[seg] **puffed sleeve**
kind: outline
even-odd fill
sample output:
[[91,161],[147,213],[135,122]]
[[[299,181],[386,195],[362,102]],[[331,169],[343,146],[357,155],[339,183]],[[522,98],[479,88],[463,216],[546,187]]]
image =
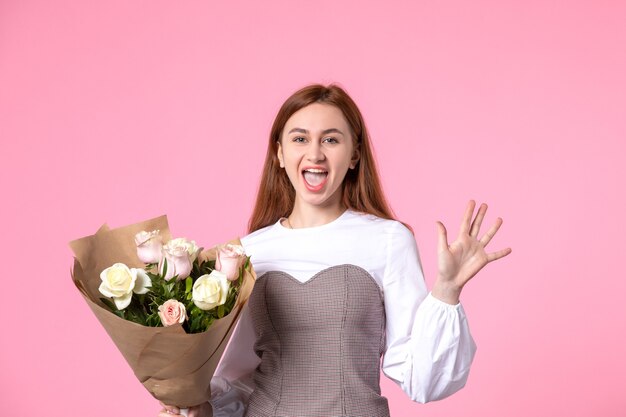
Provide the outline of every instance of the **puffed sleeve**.
[[245,304],[228,346],[216,370],[211,383],[211,403],[213,407],[213,417],[243,417],[249,397],[254,388],[252,377],[253,372],[260,362],[260,358],[256,354],[253,347],[255,339],[254,329],[248,309],[248,304]]
[[422,403],[442,399],[460,390],[466,383],[476,347],[469,330],[467,319],[461,304],[451,305],[439,300],[427,291],[415,238],[405,226],[398,222],[393,222],[387,237],[387,262],[383,279],[384,300],[386,313],[386,349],[383,360],[383,372],[400,386],[412,400]]

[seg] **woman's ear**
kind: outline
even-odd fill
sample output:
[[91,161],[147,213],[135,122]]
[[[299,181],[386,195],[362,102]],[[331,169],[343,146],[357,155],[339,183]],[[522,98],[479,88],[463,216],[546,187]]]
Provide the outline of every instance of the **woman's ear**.
[[280,141],[277,141],[277,157],[279,161],[279,166],[284,169],[284,165],[282,153],[282,149]]
[[360,150],[358,146],[357,147],[354,151],[349,167],[351,168],[349,169],[354,169],[360,159]]

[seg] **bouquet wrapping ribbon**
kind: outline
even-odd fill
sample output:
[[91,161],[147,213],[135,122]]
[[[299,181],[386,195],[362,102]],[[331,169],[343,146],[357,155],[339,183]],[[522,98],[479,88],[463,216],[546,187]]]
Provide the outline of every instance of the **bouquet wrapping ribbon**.
[[[70,245],[75,255],[73,268],[71,272],[73,281],[89,306],[130,366],[138,379],[153,396],[164,403],[181,407],[190,407],[207,401],[211,398],[210,381],[235,327],[236,322],[243,306],[250,296],[256,278],[253,270],[244,270],[243,280],[235,305],[228,315],[214,321],[208,329],[201,333],[187,334],[180,324],[164,327],[149,327],[125,320],[110,312],[100,300],[102,296],[98,289],[101,281],[99,272],[116,262],[121,262],[131,267],[145,267],[137,256],[134,237],[137,232],[159,229],[164,241],[171,238],[166,216],[155,218],[112,230],[105,224],[95,234],[72,241]],[[205,259],[216,259],[216,248],[201,251],[199,257]],[[228,243],[240,244],[239,238]]]

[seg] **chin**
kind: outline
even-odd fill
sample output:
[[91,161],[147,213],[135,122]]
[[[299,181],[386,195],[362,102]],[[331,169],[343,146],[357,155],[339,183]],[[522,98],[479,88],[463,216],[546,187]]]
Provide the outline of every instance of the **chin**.
[[316,206],[322,207],[327,206],[332,204],[334,194],[329,195],[326,193],[314,195],[305,189],[305,192],[308,194],[301,195],[301,199],[304,203]]

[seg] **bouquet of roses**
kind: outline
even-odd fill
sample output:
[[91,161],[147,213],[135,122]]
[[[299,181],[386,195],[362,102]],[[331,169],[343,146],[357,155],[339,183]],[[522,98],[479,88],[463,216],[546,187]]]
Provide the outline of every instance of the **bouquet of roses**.
[[184,238],[171,239],[164,245],[159,230],[138,232],[134,238],[137,247],[138,258],[145,263],[145,268],[131,268],[124,263],[118,262],[100,272],[101,283],[98,289],[106,298],[99,299],[121,318],[151,327],[166,326],[181,323],[188,334],[205,331],[215,320],[223,317],[231,311],[243,279],[243,273],[250,265],[241,245],[229,244],[217,246],[217,256],[214,261],[201,256],[202,250],[195,243]]
[[210,381],[233,330],[241,309],[250,295],[255,277],[250,261],[237,239],[207,250],[199,247],[192,241],[183,238],[171,239],[166,217],[161,217],[112,230],[105,225],[94,235],[71,241],[70,245],[76,255],[71,277],[88,304],[142,383],[154,397],[165,403],[186,408],[210,400]]

